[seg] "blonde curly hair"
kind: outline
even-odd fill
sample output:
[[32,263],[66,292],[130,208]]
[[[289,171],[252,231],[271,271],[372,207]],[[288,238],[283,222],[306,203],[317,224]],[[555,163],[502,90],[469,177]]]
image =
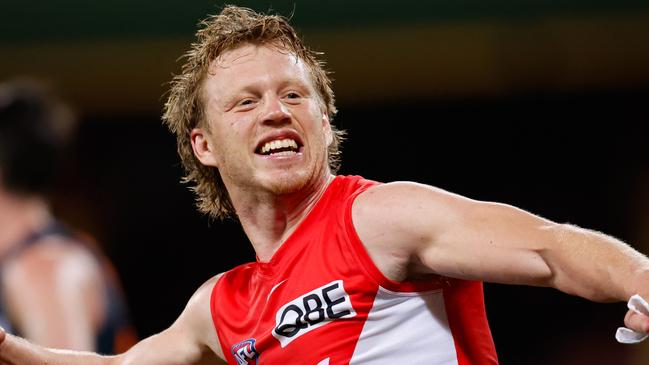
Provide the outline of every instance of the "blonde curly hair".
[[[190,138],[191,131],[198,126],[208,128],[205,118],[204,101],[201,96],[202,85],[208,71],[209,63],[227,51],[232,50],[247,44],[260,45],[273,45],[294,54],[305,63],[310,72],[315,88],[319,95],[329,119],[332,120],[337,111],[334,102],[334,95],[328,75],[324,68],[324,62],[317,58],[321,54],[307,48],[284,16],[257,13],[250,9],[234,6],[227,6],[217,15],[213,15],[202,21],[196,35],[197,40],[184,56],[185,61],[181,74],[175,76],[171,82],[169,95],[164,107],[163,121],[177,137],[177,147],[185,172],[182,181],[193,185],[191,188],[197,196],[197,206],[200,211],[218,219],[236,216],[231,200],[217,168],[203,165],[194,155]],[[331,171],[336,173],[340,165],[340,154],[339,147],[345,133],[332,125],[334,139],[328,150],[328,160]]]

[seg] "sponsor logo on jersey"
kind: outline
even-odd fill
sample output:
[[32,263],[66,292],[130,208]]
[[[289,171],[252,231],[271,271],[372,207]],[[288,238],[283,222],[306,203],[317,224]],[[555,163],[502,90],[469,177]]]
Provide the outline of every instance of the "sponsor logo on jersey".
[[231,351],[233,355],[236,360],[238,365],[254,365],[258,364],[259,355],[255,347],[255,339],[251,338],[238,343],[232,346]]
[[282,348],[286,347],[288,344],[308,332],[332,322],[337,319],[354,317],[356,313],[353,308],[349,296],[344,289],[342,280],[337,280],[316,289],[297,298],[281,307],[276,314],[276,327],[272,330],[272,334],[280,343]]

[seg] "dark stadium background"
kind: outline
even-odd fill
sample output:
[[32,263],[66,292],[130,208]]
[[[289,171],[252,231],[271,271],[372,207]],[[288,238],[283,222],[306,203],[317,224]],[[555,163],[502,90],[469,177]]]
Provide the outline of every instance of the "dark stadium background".
[[[649,148],[646,130],[649,118],[649,3],[638,1],[533,1],[522,3],[506,1],[342,1],[245,1],[236,3],[264,11],[272,9],[289,16],[311,46],[324,52],[335,81],[339,112],[334,122],[350,134],[343,146],[343,174],[359,174],[378,181],[412,180],[430,184],[477,199],[509,203],[551,219],[607,232],[649,253]],[[221,3],[141,0],[98,3],[66,0],[6,3],[0,13],[0,80],[23,74],[46,79],[78,109],[82,120],[73,157],[53,201],[61,214],[99,239],[122,277],[135,323],[143,338],[165,328],[175,319],[194,290],[209,277],[255,257],[237,222],[211,222],[194,210],[192,194],[179,181],[182,172],[176,156],[174,138],[159,122],[166,84],[181,65],[175,60],[187,49],[199,19],[217,11]],[[617,344],[613,338],[615,328],[623,323],[624,303],[598,305],[548,289],[486,284],[487,309],[502,364],[643,364],[649,360],[648,345],[630,347]]]

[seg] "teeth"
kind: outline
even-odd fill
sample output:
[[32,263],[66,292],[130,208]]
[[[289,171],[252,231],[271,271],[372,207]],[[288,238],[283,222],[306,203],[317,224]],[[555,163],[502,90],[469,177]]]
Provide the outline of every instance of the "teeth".
[[281,151],[283,152],[273,153],[274,156],[286,156],[293,155],[296,153],[293,151]]
[[[280,140],[276,140],[268,142],[264,145],[261,149],[262,154],[265,154],[273,150],[284,148],[291,148],[297,150],[298,146],[296,141],[292,139],[284,139]],[[296,152],[292,151],[283,151],[275,154],[282,156],[292,154]]]

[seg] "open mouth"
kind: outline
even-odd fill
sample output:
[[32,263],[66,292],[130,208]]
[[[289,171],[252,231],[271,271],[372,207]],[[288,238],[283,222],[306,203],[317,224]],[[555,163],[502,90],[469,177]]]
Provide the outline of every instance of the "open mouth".
[[290,156],[299,153],[301,146],[296,140],[289,138],[285,138],[283,139],[273,140],[265,143],[258,147],[255,152],[262,155],[269,156]]

